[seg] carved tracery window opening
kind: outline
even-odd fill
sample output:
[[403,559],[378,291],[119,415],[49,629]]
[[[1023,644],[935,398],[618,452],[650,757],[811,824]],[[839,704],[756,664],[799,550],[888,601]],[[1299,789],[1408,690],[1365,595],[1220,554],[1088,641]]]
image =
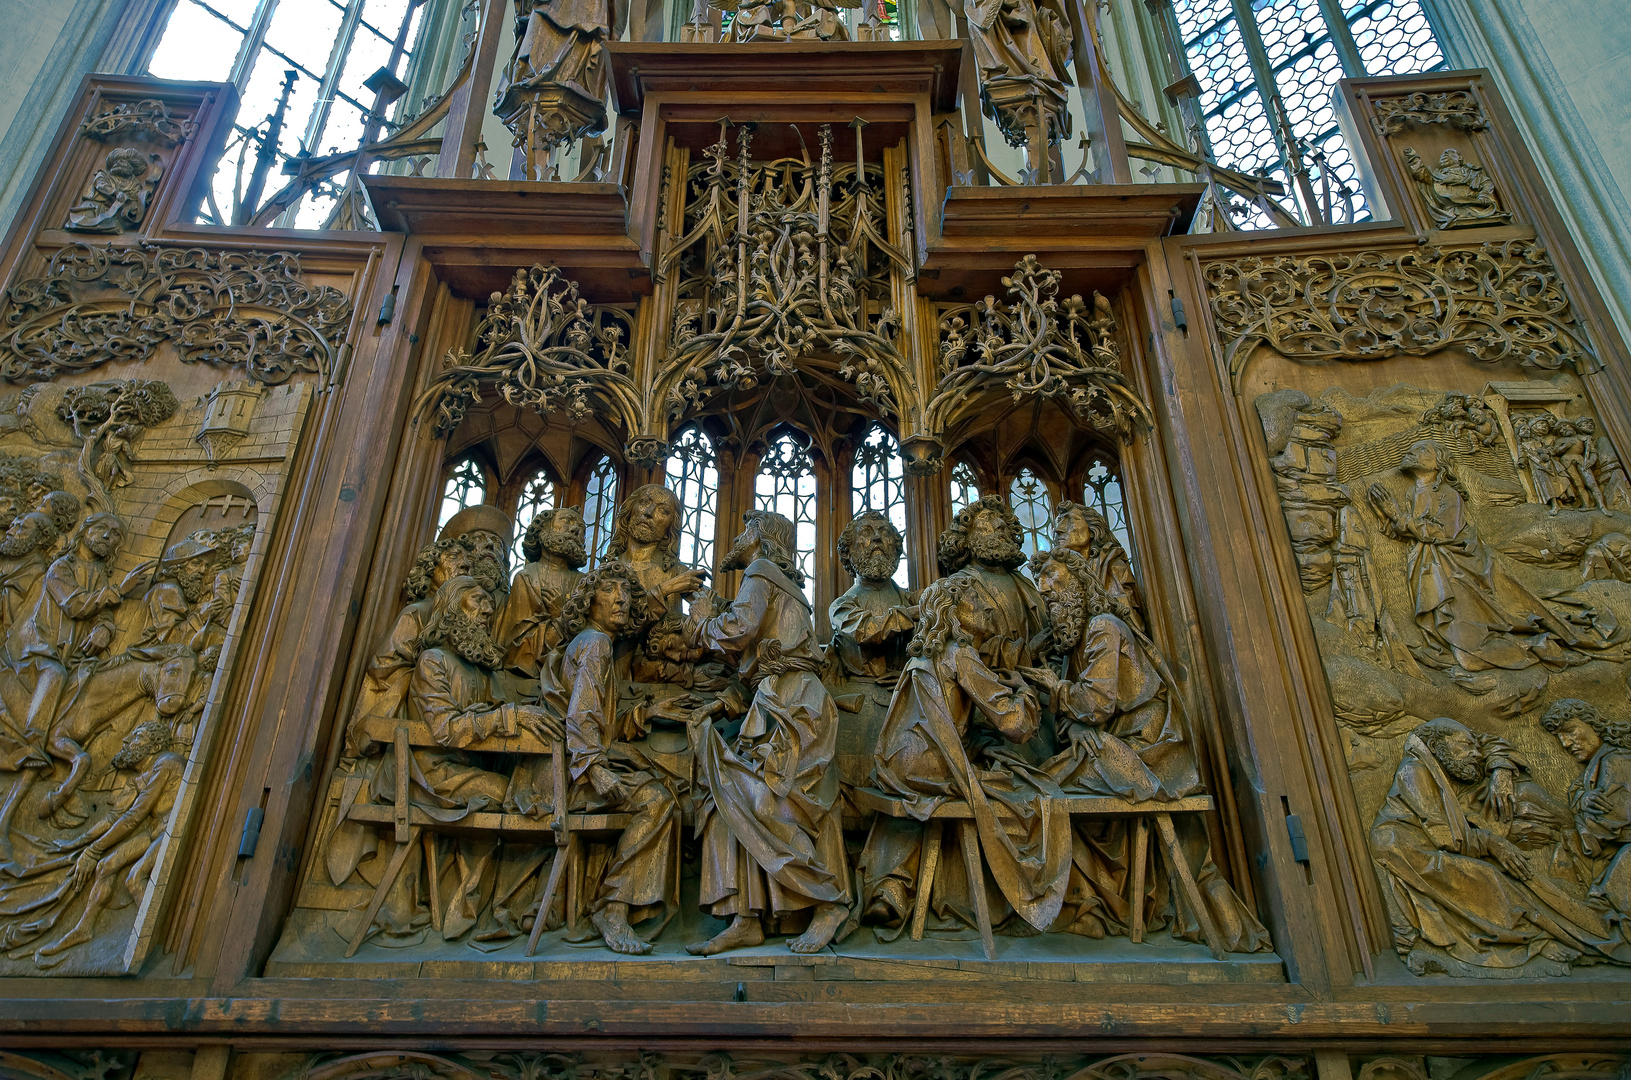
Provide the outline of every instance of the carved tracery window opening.
[[778,512],[793,522],[797,541],[799,569],[805,574],[805,593],[813,600],[813,554],[816,548],[817,514],[817,479],[814,465],[807,446],[791,430],[784,428],[768,445],[761,458],[755,481],[755,509]]
[[474,457],[465,457],[451,470],[444,485],[438,523],[438,530],[462,509],[485,503],[488,484],[485,472]]
[[1009,502],[1023,529],[1022,545],[1027,556],[1050,549],[1054,498],[1046,483],[1028,466],[1023,466],[1015,476],[1009,485]]
[[525,484],[520,493],[514,517],[515,527],[512,545],[511,564],[512,572],[520,569],[526,560],[522,549],[522,541],[528,528],[539,513],[556,508],[557,486],[547,470],[539,469]]
[[1105,519],[1122,548],[1131,556],[1132,552],[1125,494],[1118,465],[1111,457],[1095,454],[1089,464],[1083,481],[1083,503],[1097,510]]
[[[852,469],[852,517],[867,511],[877,511],[886,515],[904,536],[907,530],[903,461],[895,438],[881,426],[875,424],[857,448]],[[908,563],[903,559],[895,574],[895,581],[904,588],[908,585]]]
[[696,425],[687,425],[671,443],[665,467],[666,484],[679,498],[682,510],[679,558],[682,563],[712,569],[715,562],[716,517],[719,499],[719,477],[717,456],[711,438]]
[[981,493],[978,478],[973,469],[966,461],[959,461],[953,466],[950,477],[950,502],[952,515],[980,499]]
[[592,564],[598,564],[611,540],[618,492],[618,476],[610,458],[603,453],[589,473],[585,488],[585,498],[583,514],[586,525],[585,546]]

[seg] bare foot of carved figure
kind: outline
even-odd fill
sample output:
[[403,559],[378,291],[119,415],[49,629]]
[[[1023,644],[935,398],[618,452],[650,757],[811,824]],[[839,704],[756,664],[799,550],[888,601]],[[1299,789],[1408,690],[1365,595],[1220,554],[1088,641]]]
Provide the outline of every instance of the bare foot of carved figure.
[[787,943],[789,950],[795,953],[814,953],[826,947],[843,924],[848,914],[847,908],[840,904],[828,901],[818,907],[805,933]]
[[618,902],[613,902],[591,916],[591,921],[600,932],[607,947],[615,952],[633,955],[643,955],[649,953],[653,946],[636,935],[628,921],[628,905]]
[[92,930],[81,922],[55,941],[41,947],[36,952],[34,958],[36,964],[44,969],[53,966],[61,961],[48,959],[68,950],[74,946],[90,942],[93,937]]
[[762,924],[758,916],[738,915],[728,927],[713,938],[705,942],[694,943],[687,946],[687,951],[693,955],[709,956],[733,949],[751,947],[763,944],[765,939]]

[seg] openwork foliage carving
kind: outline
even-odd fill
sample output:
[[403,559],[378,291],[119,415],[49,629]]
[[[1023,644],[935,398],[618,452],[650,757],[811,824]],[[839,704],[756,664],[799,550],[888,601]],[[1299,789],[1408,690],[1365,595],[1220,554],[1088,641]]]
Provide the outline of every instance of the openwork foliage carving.
[[1256,257],[1206,264],[1204,272],[1210,304],[1232,377],[1236,377],[1257,344],[1265,344],[1290,359],[1305,362],[1382,360],[1401,355],[1425,355],[1458,346],[1485,363],[1512,363],[1542,371],[1595,369],[1596,363],[1557,272],[1541,245],[1528,239],[1463,248],[1432,248],[1396,253],[1372,251],[1332,255]]
[[996,383],[1007,389],[1016,401],[1026,398],[1062,399],[1081,418],[1124,439],[1148,419],[1148,411],[1122,373],[1117,321],[1108,300],[1095,291],[1090,302],[1079,295],[1058,299],[1061,274],[1042,267],[1033,254],[1016,262],[1013,274],[1002,279],[1010,298],[1005,301],[990,295],[974,304],[943,308],[940,323],[940,380],[925,412],[927,427],[935,431],[945,431],[974,406],[976,392]]
[[579,296],[577,284],[564,278],[556,267],[537,266],[517,271],[507,292],[493,295],[491,307],[477,330],[479,349],[474,356],[461,350],[450,353],[441,372],[420,399],[415,410],[432,415],[437,433],[450,432],[463,418],[469,406],[482,400],[483,388],[494,391],[510,404],[546,414],[562,410],[574,424],[589,417],[591,394],[610,405],[614,415],[630,432],[637,431],[643,396],[629,376],[627,345],[630,329],[630,314],[620,308],[592,305]]
[[1466,90],[1435,94],[1416,92],[1402,97],[1379,99],[1374,102],[1375,114],[1371,122],[1379,135],[1395,134],[1412,124],[1444,124],[1463,131],[1485,131],[1489,125],[1476,98]]
[[910,274],[909,259],[885,238],[881,206],[882,170],[864,165],[840,166],[834,163],[831,125],[821,126],[818,162],[790,158],[755,165],[750,159],[751,130],[739,130],[737,161],[729,160],[726,131],[706,153],[708,160],[689,171],[684,235],[670,245],[658,268],[662,277],[678,264],[684,273],[668,354],[658,378],[668,415],[680,417],[719,390],[754,387],[761,378],[790,374],[796,361],[814,354],[837,358],[840,376],[854,383],[861,398],[897,415],[903,398],[910,398],[911,378],[894,342],[900,319],[891,308],[878,309],[873,300],[888,293],[890,264]]
[[13,330],[0,349],[0,377],[12,382],[49,380],[62,374],[89,371],[112,361],[148,361],[161,345],[171,344],[181,362],[243,367],[249,377],[265,384],[281,384],[298,372],[327,374],[351,320],[351,302],[338,289],[306,283],[296,254],[281,252],[239,252],[157,247],[121,248],[72,244],[58,250],[44,276],[24,280],[11,288],[5,322]]
[[106,141],[118,134],[145,135],[166,145],[175,145],[192,137],[198,126],[193,120],[172,117],[164,103],[156,99],[143,99],[138,101],[122,103],[83,121],[80,128],[81,135],[100,141]]

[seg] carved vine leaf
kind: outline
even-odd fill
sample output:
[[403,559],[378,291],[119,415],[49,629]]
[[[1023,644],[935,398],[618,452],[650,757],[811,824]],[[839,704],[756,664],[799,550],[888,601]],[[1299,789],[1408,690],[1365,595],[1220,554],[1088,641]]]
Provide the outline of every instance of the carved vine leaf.
[[671,242],[657,270],[660,277],[676,266],[684,272],[667,355],[658,372],[663,407],[672,419],[696,409],[714,393],[729,389],[752,389],[761,379],[790,373],[800,360],[813,354],[837,358],[839,375],[854,384],[860,399],[899,416],[901,397],[914,391],[911,375],[895,344],[901,318],[890,308],[873,312],[869,298],[888,294],[891,266],[910,278],[912,267],[902,248],[887,241],[880,195],[886,177],[878,166],[834,165],[831,124],[821,126],[819,160],[791,159],[755,164],[750,157],[751,134],[745,127],[739,135],[737,160],[729,160],[725,134],[687,174],[686,232]]
[[1374,103],[1375,113],[1371,121],[1378,134],[1392,135],[1412,124],[1444,124],[1463,131],[1483,131],[1489,126],[1476,97],[1466,90],[1435,94],[1415,92],[1402,97],[1377,99]]
[[0,378],[13,382],[46,381],[63,374],[90,371],[112,361],[146,361],[161,344],[172,344],[181,362],[242,367],[249,377],[266,384],[281,384],[298,372],[327,374],[351,320],[351,303],[343,293],[329,286],[311,286],[304,279],[296,254],[168,248],[145,244],[137,248],[72,244],[58,250],[44,276],[23,280],[11,288],[4,322],[14,329],[0,347]]
[[945,431],[977,406],[976,393],[998,382],[1018,401],[1027,398],[1060,399],[1080,418],[1124,440],[1149,422],[1149,411],[1122,373],[1117,321],[1108,300],[1095,292],[1090,303],[1078,294],[1059,300],[1060,273],[1043,268],[1033,254],[1016,262],[1013,274],[1002,279],[1010,298],[1005,301],[990,295],[974,304],[943,308],[940,324],[940,380],[925,412],[927,430]]
[[537,266],[516,272],[506,293],[493,293],[489,310],[477,329],[478,352],[451,351],[438,375],[416,404],[416,414],[431,416],[438,434],[450,432],[461,422],[469,406],[482,400],[482,391],[489,388],[511,404],[545,414],[563,411],[572,424],[590,417],[592,397],[610,406],[613,418],[631,432],[637,430],[643,396],[630,378],[627,345],[631,329],[630,313],[620,308],[590,304],[579,296],[577,283],[564,278],[556,267]]
[[196,121],[171,117],[166,105],[158,99],[143,99],[135,102],[121,103],[83,121],[80,128],[81,135],[103,142],[122,134],[145,135],[170,147],[191,138],[197,129]]
[[1369,252],[1336,255],[1257,257],[1206,264],[1204,274],[1215,323],[1234,379],[1257,344],[1265,344],[1289,359],[1304,362],[1384,360],[1399,355],[1424,355],[1459,346],[1484,363],[1513,363],[1536,370],[1595,370],[1596,361],[1559,278],[1542,245],[1528,239],[1465,248],[1427,248],[1403,253]]

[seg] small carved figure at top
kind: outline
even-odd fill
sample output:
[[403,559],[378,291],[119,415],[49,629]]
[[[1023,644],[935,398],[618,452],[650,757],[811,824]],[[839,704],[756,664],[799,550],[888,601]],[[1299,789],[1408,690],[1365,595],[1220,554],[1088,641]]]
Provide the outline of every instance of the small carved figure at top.
[[1127,555],[1102,514],[1092,507],[1063,500],[1055,508],[1052,540],[1055,548],[1075,551],[1086,559],[1109,600],[1110,609],[1127,624],[1142,633],[1147,632],[1137,582]]
[[109,151],[102,168],[94,172],[79,201],[68,209],[68,219],[63,228],[70,231],[103,234],[120,234],[140,227],[164,170],[158,155],[145,155],[136,149],[124,147]]
[[1579,421],[1562,420],[1557,422],[1554,448],[1564,469],[1580,496],[1585,509],[1596,508],[1606,516],[1609,512],[1596,472],[1599,459],[1594,437],[1594,426],[1587,419],[1587,426],[1582,430]]
[[902,555],[903,537],[886,515],[877,511],[867,511],[851,520],[837,539],[837,553],[842,566],[856,578],[852,587],[829,605],[829,621],[833,628],[831,648],[844,675],[877,681],[892,686],[904,665],[906,644],[916,624],[916,597],[892,580]]
[[[614,0],[515,0],[516,44],[495,99],[495,111],[512,129],[520,146],[541,134],[540,144],[561,145],[604,130],[606,82],[605,42],[610,34],[614,16]],[[537,108],[539,115],[529,117],[529,105]],[[544,132],[528,131],[534,125],[542,125]]]
[[1478,396],[1462,393],[1448,393],[1434,406],[1424,411],[1421,418],[1423,425],[1441,425],[1450,436],[1465,435],[1485,447],[1495,446],[1501,437],[1499,422],[1495,412]]
[[844,41],[850,38],[840,10],[862,7],[861,0],[710,0],[712,6],[735,12],[730,28],[730,39],[737,42],[809,40]]
[[1040,636],[1048,624],[1045,605],[1032,582],[1017,571],[1025,563],[1022,526],[1013,511],[999,495],[987,495],[959,511],[937,544],[941,572],[948,575],[969,566],[972,571],[972,583],[982,602],[992,611],[995,627],[980,648],[981,657],[994,670],[1011,670],[1034,663]]
[[548,652],[564,643],[557,624],[566,598],[581,577],[581,569],[587,561],[584,518],[579,507],[566,507],[539,512],[529,524],[521,543],[527,562],[514,576],[505,606],[498,615],[494,636],[507,650],[507,666],[535,676]]
[[988,109],[1011,144],[1022,145],[1027,141],[1026,129],[1044,120],[1037,112],[1046,113],[1047,141],[1052,142],[1069,135],[1070,123],[1063,87],[1072,84],[1070,69],[1074,41],[1068,20],[1055,0],[964,0],[964,10]]
[[1402,155],[1407,172],[1416,181],[1427,209],[1437,227],[1442,229],[1484,226],[1509,222],[1512,216],[1500,207],[1494,183],[1484,168],[1465,158],[1456,149],[1446,149],[1440,157],[1436,168],[1427,165],[1413,148],[1405,148]]
[[1547,505],[1550,514],[1555,515],[1564,505],[1576,501],[1577,494],[1568,472],[1561,459],[1554,430],[1555,418],[1543,412],[1514,418],[1514,429],[1525,464],[1528,468],[1537,501]]

